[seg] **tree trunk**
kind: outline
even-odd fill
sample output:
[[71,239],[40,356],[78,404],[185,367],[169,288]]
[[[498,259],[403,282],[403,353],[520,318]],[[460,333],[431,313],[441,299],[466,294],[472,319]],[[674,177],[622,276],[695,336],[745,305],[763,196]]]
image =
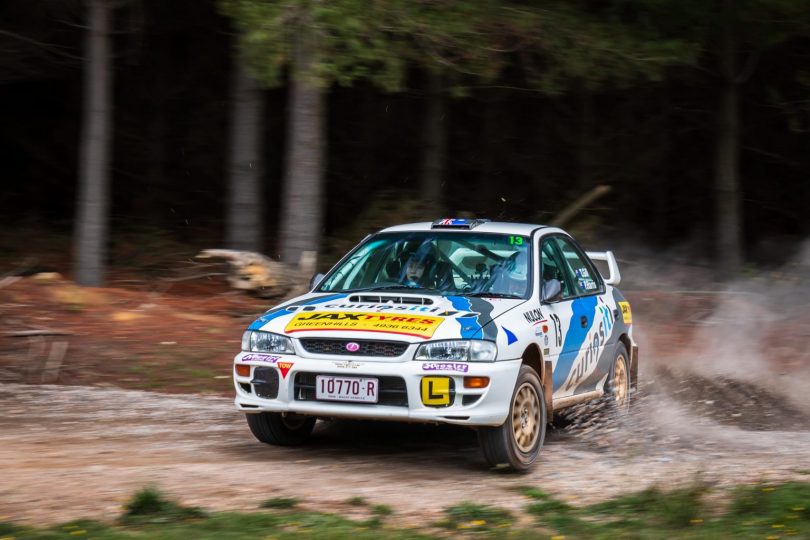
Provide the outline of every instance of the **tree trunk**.
[[324,132],[325,91],[315,79],[313,71],[316,50],[310,30],[304,24],[298,34],[294,62],[291,70],[288,111],[288,127],[281,231],[282,259],[285,263],[299,265],[303,252],[318,252],[323,216],[322,202],[325,144]]
[[226,243],[230,249],[261,251],[263,247],[262,223],[264,194],[262,188],[261,136],[264,114],[262,91],[256,81],[248,72],[240,55],[236,54],[233,78],[232,109],[230,143],[229,181],[228,186],[229,191],[226,228]]
[[582,84],[577,97],[579,101],[580,109],[580,125],[579,138],[577,148],[577,192],[582,193],[592,188],[595,183],[594,175],[595,161],[593,153],[595,152],[594,136],[595,126],[593,99],[592,93]]
[[442,75],[439,71],[428,70],[427,103],[423,131],[423,153],[420,188],[421,196],[428,204],[429,208],[438,214],[442,209],[442,186],[444,182],[445,166],[446,136],[444,120],[445,112]]
[[110,9],[103,0],[88,0],[88,29],[85,35],[86,61],[84,75],[83,113],[79,163],[79,186],[77,208],[76,230],[74,234],[74,251],[75,279],[80,285],[97,286],[103,282],[106,259],[106,245],[108,233],[110,132],[112,112],[112,75],[110,57]]
[[733,0],[724,0],[722,30],[720,50],[720,61],[723,84],[721,92],[719,112],[719,123],[716,144],[715,169],[715,209],[717,269],[722,280],[733,278],[741,269],[743,259],[739,164],[739,122],[738,83],[736,79],[736,46],[734,32],[734,23]]

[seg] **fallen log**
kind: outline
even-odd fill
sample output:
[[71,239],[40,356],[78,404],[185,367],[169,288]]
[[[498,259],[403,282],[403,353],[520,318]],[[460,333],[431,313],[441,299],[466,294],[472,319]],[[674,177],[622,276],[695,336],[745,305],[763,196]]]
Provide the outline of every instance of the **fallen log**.
[[213,258],[226,260],[229,266],[229,271],[226,278],[230,286],[235,289],[245,291],[263,298],[277,298],[287,295],[293,288],[297,289],[308,281],[308,277],[302,277],[301,271],[258,253],[250,251],[223,249],[206,249],[195,257],[204,259]]

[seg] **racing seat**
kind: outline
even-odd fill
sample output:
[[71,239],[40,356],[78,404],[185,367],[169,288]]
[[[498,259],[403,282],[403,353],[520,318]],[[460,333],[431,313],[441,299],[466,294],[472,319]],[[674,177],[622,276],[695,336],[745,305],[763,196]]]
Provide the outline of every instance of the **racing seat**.
[[388,278],[394,280],[400,280],[402,273],[402,261],[398,260],[393,260],[387,263],[385,267]]
[[568,285],[562,274],[562,272],[557,266],[549,264],[545,261],[543,261],[543,286],[547,281],[556,280],[560,282],[563,296],[567,297],[569,296]]
[[456,287],[453,278],[452,268],[449,262],[443,261],[436,262],[435,271],[435,281],[434,279],[435,288],[439,290],[452,290]]

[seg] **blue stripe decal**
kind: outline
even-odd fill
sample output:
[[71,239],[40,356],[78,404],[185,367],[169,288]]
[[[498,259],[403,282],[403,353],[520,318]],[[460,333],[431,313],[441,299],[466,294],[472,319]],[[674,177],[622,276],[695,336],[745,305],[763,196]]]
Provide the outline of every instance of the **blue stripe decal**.
[[302,303],[294,302],[264,314],[256,320],[249,326],[248,330],[260,330],[264,325],[278,317],[291,313],[285,309],[291,305],[311,305],[323,303],[341,299],[347,297],[347,294],[332,294],[334,295],[321,296]]
[[506,335],[507,339],[507,345],[510,345],[518,341],[517,336],[516,338],[515,334],[510,331],[505,327],[502,327]]
[[285,308],[279,308],[274,311],[264,314],[252,323],[251,324],[248,329],[251,330],[259,330],[266,324],[274,319],[279,317],[291,313]]
[[[596,295],[577,299],[572,302],[572,315],[569,326],[557,364],[554,369],[553,386],[554,391],[564,384],[575,361],[581,350],[588,333],[592,326],[594,321],[597,303]],[[584,329],[580,323],[581,316],[586,316],[589,324]]]
[[[475,320],[471,317],[457,317],[455,320],[460,324],[460,336],[464,339],[472,339],[481,333],[482,328],[476,315]],[[468,298],[459,296],[448,296],[446,297],[452,304],[454,309],[464,312],[468,312],[472,311],[471,301]]]

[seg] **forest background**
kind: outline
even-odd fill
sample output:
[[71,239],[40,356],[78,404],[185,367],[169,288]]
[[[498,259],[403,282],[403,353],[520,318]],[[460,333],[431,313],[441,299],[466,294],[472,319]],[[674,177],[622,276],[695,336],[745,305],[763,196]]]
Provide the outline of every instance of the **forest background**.
[[810,10],[805,0],[713,0],[496,1],[224,0],[9,0],[0,4],[0,158],[2,168],[0,262],[7,273],[24,266],[58,270],[87,285],[101,285],[116,268],[137,266],[146,274],[166,269],[157,254],[224,246],[259,251],[294,265],[305,251],[317,251],[322,269],[367,233],[391,223],[464,215],[511,221],[546,223],[572,202],[602,184],[612,188],[568,225],[590,247],[610,247],[631,242],[703,264],[724,281],[751,267],[777,267],[790,258],[810,229]]

